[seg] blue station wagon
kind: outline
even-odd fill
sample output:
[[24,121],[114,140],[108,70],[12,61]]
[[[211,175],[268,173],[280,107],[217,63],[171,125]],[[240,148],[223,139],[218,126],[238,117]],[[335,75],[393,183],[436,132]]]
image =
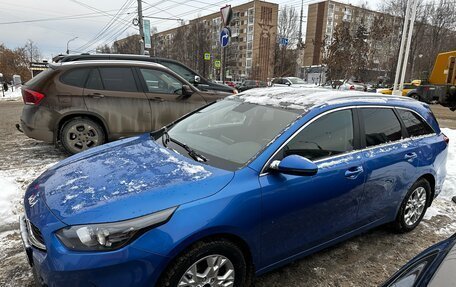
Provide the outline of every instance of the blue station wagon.
[[449,139],[442,133],[428,105],[405,97],[382,96],[359,92],[330,91],[319,89],[268,88],[250,90],[203,107],[157,131],[103,145],[67,158],[46,171],[29,186],[24,197],[25,214],[20,219],[21,233],[29,261],[39,284],[50,286],[249,286],[253,277],[320,250],[377,226],[389,223],[398,231],[406,232],[415,228],[441,189],[446,175],[446,163]]

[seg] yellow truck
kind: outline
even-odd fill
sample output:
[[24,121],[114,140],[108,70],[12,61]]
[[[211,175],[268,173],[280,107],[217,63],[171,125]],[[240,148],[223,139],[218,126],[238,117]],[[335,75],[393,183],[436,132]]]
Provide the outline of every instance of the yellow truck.
[[[421,84],[421,80],[413,80],[412,82],[403,84],[402,96],[406,96],[418,99],[416,95],[416,88]],[[377,89],[376,92],[379,93],[388,95],[392,95],[393,90],[392,86],[391,88]]]
[[427,84],[423,84],[417,87],[416,91],[418,99],[425,102],[430,102],[437,100],[441,105],[449,107],[452,111],[456,110],[456,51],[451,51],[447,52],[439,53],[436,58],[433,69],[429,77]]

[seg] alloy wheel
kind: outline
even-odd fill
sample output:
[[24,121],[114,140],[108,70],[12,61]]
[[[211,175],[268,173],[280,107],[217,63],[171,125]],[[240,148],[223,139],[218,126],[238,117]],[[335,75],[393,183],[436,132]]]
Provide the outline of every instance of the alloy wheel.
[[410,226],[414,225],[421,217],[425,208],[427,197],[426,191],[424,187],[417,187],[411,194],[407,202],[405,209],[404,216],[404,220],[407,225]]
[[193,264],[187,270],[181,278],[177,286],[182,287],[229,287],[234,286],[235,274],[234,266],[230,260],[224,256],[220,255],[209,255],[199,260]]
[[70,127],[66,135],[68,144],[73,148],[77,150],[82,151],[94,146],[97,146],[99,142],[99,135],[96,129],[91,125],[87,123],[79,123]]

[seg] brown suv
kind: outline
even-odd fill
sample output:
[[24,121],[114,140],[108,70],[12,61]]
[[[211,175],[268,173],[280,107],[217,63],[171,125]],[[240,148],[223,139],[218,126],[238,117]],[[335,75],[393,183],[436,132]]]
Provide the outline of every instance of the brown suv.
[[205,104],[227,96],[229,93],[214,93],[202,92],[171,70],[159,64],[135,61],[109,61],[83,61],[55,64],[26,83],[22,88],[22,94],[25,105],[21,117],[20,126],[27,136],[52,143],[60,142],[68,152],[75,153],[117,139],[157,129],[171,122],[181,116]]

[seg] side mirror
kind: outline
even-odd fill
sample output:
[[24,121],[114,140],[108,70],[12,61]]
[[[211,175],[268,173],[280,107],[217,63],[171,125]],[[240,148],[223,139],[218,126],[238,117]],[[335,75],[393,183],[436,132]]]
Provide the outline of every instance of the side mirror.
[[187,85],[183,85],[182,88],[182,95],[186,97],[190,97],[194,92],[191,88],[191,87]]
[[280,161],[276,160],[270,164],[269,169],[277,172],[287,174],[301,176],[311,176],[316,174],[318,170],[318,166],[314,163],[306,158],[298,155],[289,155]]
[[199,84],[201,80],[200,76],[196,75],[194,77],[194,84],[197,85]]

